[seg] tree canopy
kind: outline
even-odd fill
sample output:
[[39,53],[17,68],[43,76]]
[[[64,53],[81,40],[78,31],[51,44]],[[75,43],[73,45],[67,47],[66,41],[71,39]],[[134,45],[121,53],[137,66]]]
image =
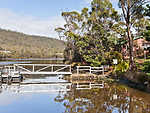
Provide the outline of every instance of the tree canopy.
[[71,61],[72,62],[80,62],[94,66],[98,66],[102,64],[111,64],[113,58],[117,58],[121,63],[123,54],[121,54],[122,48],[125,47],[129,50],[130,62],[130,69],[133,69],[135,65],[134,66],[134,62],[133,43],[134,35],[141,35],[146,28],[145,24],[147,24],[147,19],[143,17],[147,14],[150,14],[148,13],[149,9],[145,9],[145,4],[149,1],[143,0],[119,0],[119,6],[122,10],[122,14],[120,15],[113,7],[110,1],[108,0],[93,0],[91,3],[91,7],[89,8],[83,8],[81,12],[74,11],[66,12],[62,12],[62,15],[66,23],[63,28],[59,28],[55,29],[59,34],[60,38],[65,37],[66,42],[67,46],[65,50],[65,55],[66,59]]

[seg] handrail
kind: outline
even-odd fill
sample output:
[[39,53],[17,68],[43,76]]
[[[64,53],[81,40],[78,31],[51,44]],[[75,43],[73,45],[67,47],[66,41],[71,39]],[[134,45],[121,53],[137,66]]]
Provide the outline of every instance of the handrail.
[[32,65],[39,66],[69,66],[71,65],[59,64],[14,64],[14,66],[20,65],[21,66],[34,66]]
[[[46,74],[62,74],[60,73],[68,74],[72,74],[71,71],[71,65],[57,64],[14,64],[14,70],[21,69],[22,69],[24,70],[19,72],[22,74],[29,74],[27,73],[32,74],[43,74],[41,73]],[[30,66],[30,69],[27,67]]]
[[105,72],[104,68],[106,68],[104,66],[98,67],[84,66],[77,66],[77,74],[79,74],[79,71],[89,71],[90,75],[92,72],[102,72],[103,76],[104,74],[104,70]]

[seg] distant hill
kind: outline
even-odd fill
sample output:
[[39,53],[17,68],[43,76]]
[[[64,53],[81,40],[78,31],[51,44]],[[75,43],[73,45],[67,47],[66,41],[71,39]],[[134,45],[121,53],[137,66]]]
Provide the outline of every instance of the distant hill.
[[55,55],[57,53],[62,53],[65,47],[64,42],[53,38],[38,36],[27,35],[22,33],[16,32],[13,31],[0,29],[0,50],[6,50],[11,52],[10,54],[6,53],[0,52],[0,56],[4,56],[16,58],[32,58],[30,57],[37,58],[41,58],[39,57],[46,58],[51,57]]

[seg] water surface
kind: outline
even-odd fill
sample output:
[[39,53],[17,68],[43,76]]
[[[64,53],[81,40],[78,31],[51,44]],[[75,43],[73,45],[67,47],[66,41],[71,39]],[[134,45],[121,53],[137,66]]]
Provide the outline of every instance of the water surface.
[[105,83],[105,87],[103,88],[96,88],[82,89],[76,89],[73,84],[68,82],[68,81],[60,79],[60,77],[59,76],[55,76],[43,75],[41,76],[37,75],[34,75],[30,76],[26,76],[22,83],[12,84],[1,84],[0,91],[0,113],[150,113],[150,94],[131,88],[121,84],[111,84]]

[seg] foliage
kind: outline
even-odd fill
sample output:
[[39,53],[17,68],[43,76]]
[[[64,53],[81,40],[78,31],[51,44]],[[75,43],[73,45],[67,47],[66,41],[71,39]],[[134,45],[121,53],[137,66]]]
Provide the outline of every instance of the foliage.
[[127,71],[129,68],[129,62],[123,61],[119,63],[116,67],[115,71],[120,73],[121,71],[122,73]]
[[118,63],[118,64],[122,62],[122,54],[117,51],[113,51],[105,53],[104,59],[106,60],[102,61],[102,64],[105,65],[106,64],[113,65],[112,62],[113,64],[113,59],[117,59]]
[[143,67],[142,71],[148,73],[150,73],[150,61],[147,61],[143,63]]
[[147,4],[145,10],[145,14],[144,12],[145,15],[150,17],[150,4]]
[[150,41],[150,30],[148,30],[144,32],[145,39],[148,41]]
[[146,29],[147,30],[143,31],[143,35],[147,41],[150,41],[150,21],[147,25]]
[[[140,23],[139,25],[140,18],[141,20],[144,16],[144,6],[147,2],[148,3],[149,0],[119,0],[119,5],[122,10],[122,14],[124,19],[126,30],[127,28],[126,34],[127,32],[128,42],[129,49],[130,63],[130,69],[131,71],[135,69],[134,57],[133,48],[133,32],[130,30],[134,29],[138,32],[140,32],[136,30],[140,30],[135,28],[139,28],[141,25]],[[136,23],[138,23],[137,25],[133,25]]]
[[[120,17],[113,7],[109,0],[97,1],[99,0],[93,0],[91,4],[91,9],[85,8],[82,9],[81,13],[75,12],[76,11],[68,12],[63,12],[62,15],[66,21],[66,25],[64,25],[64,28],[57,28],[56,31],[63,31],[58,35],[63,34],[64,37],[66,37],[67,45],[65,51],[67,56],[66,59],[68,59],[73,62],[76,61],[85,63],[92,66],[99,66],[105,62],[106,62],[106,59],[105,54],[110,53],[108,52],[114,51],[115,41],[111,41],[116,39],[118,39],[117,38],[113,29],[114,28],[115,30],[115,26],[113,26],[113,23],[117,23],[117,22],[120,18]],[[108,59],[111,60],[113,59]]]
[[125,58],[126,52],[122,51],[123,48],[127,48],[129,56],[130,56],[129,63],[129,69],[131,70],[135,69],[134,57],[135,57],[133,50],[134,46],[133,41],[135,35],[137,36],[141,36],[142,32],[146,29],[146,24],[150,22],[145,18],[144,19],[145,13],[145,4],[148,4],[147,0],[119,0],[119,5],[122,10],[122,14],[120,16],[118,13],[112,6],[110,0],[92,0],[90,8],[83,8],[81,12],[72,11],[68,12],[62,12],[62,15],[66,23],[63,28],[58,28],[54,29],[59,33],[60,38],[65,38],[66,43],[65,54],[65,58],[71,62],[81,62],[88,65],[95,66],[99,66],[103,64],[107,64],[111,65],[112,63],[112,59],[116,58],[116,54],[120,55],[119,61],[119,65],[125,66],[121,69],[118,70],[125,71],[128,67],[125,62],[121,63],[123,58]]

